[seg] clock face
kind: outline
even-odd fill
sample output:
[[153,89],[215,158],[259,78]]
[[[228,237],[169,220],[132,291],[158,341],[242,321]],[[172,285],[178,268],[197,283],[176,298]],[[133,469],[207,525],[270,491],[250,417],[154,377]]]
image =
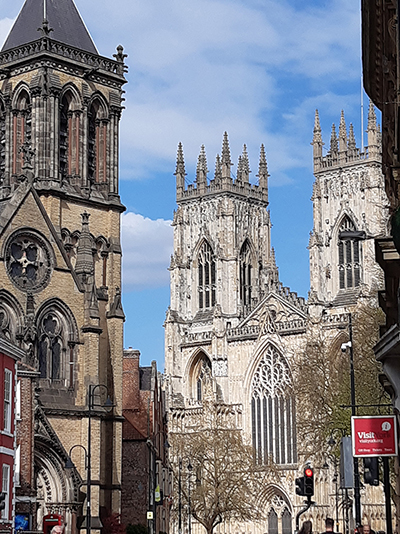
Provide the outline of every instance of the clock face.
[[5,256],[7,272],[14,285],[18,288],[24,291],[39,291],[46,287],[51,278],[52,268],[51,254],[47,243],[39,235],[33,232],[23,231],[16,235],[12,236],[7,243]]

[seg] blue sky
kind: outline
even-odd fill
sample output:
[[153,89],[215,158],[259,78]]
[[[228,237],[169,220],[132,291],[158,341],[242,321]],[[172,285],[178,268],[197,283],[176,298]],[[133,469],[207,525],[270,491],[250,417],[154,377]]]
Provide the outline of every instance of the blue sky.
[[[262,142],[266,147],[270,181],[270,209],[273,226],[272,239],[282,282],[303,296],[307,296],[309,281],[307,244],[312,224],[312,136],[315,108],[319,109],[325,147],[329,147],[331,125],[338,122],[344,108],[347,124],[354,123],[358,147],[361,143],[360,85],[361,81],[359,0],[145,0],[120,0],[116,3],[103,0],[75,0],[101,55],[111,57],[119,43],[124,46],[129,67],[125,108],[121,124],[121,197],[128,210],[123,216],[124,285],[123,300],[127,319],[125,325],[125,345],[141,350],[143,366],[155,359],[163,369],[163,322],[169,302],[169,275],[167,270],[172,249],[172,230],[170,223],[175,207],[175,160],[178,141],[184,145],[188,183],[194,180],[197,156],[202,143],[206,146],[209,169],[214,170],[215,155],[220,151],[224,131],[228,131],[234,163],[246,142],[254,181],[257,173],[259,148]],[[0,40],[4,39],[23,2],[0,0]],[[365,116],[369,104],[364,96]]]

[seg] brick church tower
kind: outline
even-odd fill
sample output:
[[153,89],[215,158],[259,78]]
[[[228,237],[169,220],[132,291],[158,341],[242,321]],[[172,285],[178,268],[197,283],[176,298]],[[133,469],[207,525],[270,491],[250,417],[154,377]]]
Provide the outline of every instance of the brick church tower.
[[[98,528],[101,512],[120,510],[123,324],[124,316],[121,304],[121,267],[120,216],[123,210],[118,191],[118,141],[125,68],[123,49],[119,46],[113,60],[100,56],[72,0],[26,0],[0,53],[0,334],[24,350],[27,354],[18,372],[23,401],[19,429],[20,481],[16,493],[17,513],[30,514],[31,530],[42,529],[44,515],[52,513],[62,516],[68,533],[75,532],[78,516],[86,515],[85,493],[90,472],[92,530]],[[91,455],[89,474],[82,444]],[[114,402],[111,411],[104,408],[107,396]],[[64,469],[71,452],[71,456],[75,469]],[[29,427],[30,405],[34,414],[34,426]],[[91,429],[89,438],[89,413]]]

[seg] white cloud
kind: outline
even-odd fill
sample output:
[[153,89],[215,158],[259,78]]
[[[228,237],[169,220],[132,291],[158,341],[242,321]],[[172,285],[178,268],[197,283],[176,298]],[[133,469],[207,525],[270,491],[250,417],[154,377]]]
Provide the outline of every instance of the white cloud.
[[123,269],[123,286],[124,292],[168,285],[169,279],[168,267],[173,247],[173,229],[169,220],[160,219],[154,220],[132,212],[122,214],[122,225]]

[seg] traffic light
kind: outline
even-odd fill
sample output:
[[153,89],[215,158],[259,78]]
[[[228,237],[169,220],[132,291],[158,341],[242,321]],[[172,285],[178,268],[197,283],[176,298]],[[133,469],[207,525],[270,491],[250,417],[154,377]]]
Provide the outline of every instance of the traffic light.
[[305,491],[304,495],[309,496],[313,496],[314,494],[314,475],[313,471],[310,467],[306,467],[304,471],[304,491]]
[[305,494],[305,481],[304,476],[295,479],[296,490],[296,494],[299,495],[304,496]]
[[6,506],[6,498],[7,494],[4,492],[0,492],[0,510],[4,510]]
[[379,474],[378,457],[368,457],[364,459],[364,483],[374,486],[379,486]]

